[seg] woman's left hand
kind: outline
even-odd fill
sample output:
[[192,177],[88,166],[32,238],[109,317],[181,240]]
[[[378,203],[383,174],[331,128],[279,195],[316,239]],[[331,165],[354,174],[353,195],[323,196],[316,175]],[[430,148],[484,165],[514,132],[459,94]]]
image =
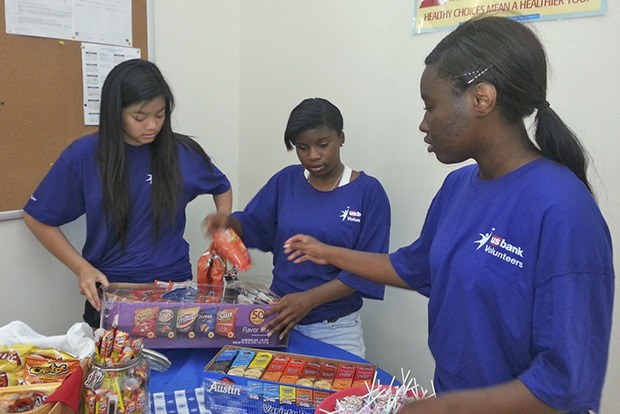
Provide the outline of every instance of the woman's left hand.
[[279,335],[280,339],[284,338],[290,330],[310,312],[314,306],[311,300],[311,295],[307,292],[299,292],[286,295],[276,302],[274,302],[270,308],[265,311],[265,317],[275,314],[277,314],[275,318],[264,325],[263,330],[268,332],[268,336]]

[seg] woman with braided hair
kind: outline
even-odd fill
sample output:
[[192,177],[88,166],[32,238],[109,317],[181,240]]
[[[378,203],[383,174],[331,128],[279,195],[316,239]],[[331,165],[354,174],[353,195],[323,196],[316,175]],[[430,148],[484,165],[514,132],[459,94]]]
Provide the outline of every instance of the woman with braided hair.
[[[326,245],[306,235],[296,235],[285,242],[285,251],[293,262],[327,263],[378,282],[416,291],[428,297],[429,346],[436,363],[434,382],[438,398],[409,403],[400,413],[585,413],[598,410],[608,358],[614,291],[614,275],[610,232],[592,194],[586,171],[587,157],[578,139],[558,116],[547,100],[547,64],[545,52],[536,35],[525,25],[509,18],[485,16],[466,22],[445,37],[426,58],[420,86],[425,112],[420,127],[429,150],[444,164],[475,161],[450,173],[432,202],[419,238],[413,243],[390,254],[367,253]],[[535,113],[535,134],[531,140],[524,119]]]

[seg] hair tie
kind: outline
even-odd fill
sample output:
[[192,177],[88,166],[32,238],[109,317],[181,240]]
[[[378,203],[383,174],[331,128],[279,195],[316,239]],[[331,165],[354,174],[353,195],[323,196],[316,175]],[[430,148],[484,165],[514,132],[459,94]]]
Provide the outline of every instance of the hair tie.
[[535,108],[538,110],[540,110],[551,107],[550,106],[550,103],[547,101],[545,101],[539,104],[535,105]]

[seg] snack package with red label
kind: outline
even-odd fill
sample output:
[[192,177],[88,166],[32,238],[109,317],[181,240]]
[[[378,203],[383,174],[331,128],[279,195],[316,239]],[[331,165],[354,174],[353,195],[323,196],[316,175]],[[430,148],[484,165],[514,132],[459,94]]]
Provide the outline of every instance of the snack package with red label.
[[226,271],[226,265],[222,259],[215,251],[213,243],[212,243],[199,259],[197,269],[197,285],[212,285],[216,284],[222,280]]
[[213,247],[216,252],[225,259],[233,264],[238,270],[245,271],[251,267],[251,260],[249,252],[241,239],[232,228],[228,228],[213,235]]
[[26,357],[26,367],[24,381],[25,384],[33,384],[55,382],[60,382],[62,381],[79,367],[80,363],[78,359],[65,360],[61,359],[52,359],[44,357],[40,355],[31,354]]
[[[197,269],[197,280],[199,297],[197,297],[196,302],[201,303],[219,303],[222,299],[224,291],[224,278],[226,271],[226,265],[223,259],[215,251],[213,242],[205,252],[199,259]],[[209,286],[208,291],[205,292],[205,286]]]
[[0,413],[20,413],[33,410],[43,405],[47,399],[62,383],[59,382],[9,387],[0,389]]

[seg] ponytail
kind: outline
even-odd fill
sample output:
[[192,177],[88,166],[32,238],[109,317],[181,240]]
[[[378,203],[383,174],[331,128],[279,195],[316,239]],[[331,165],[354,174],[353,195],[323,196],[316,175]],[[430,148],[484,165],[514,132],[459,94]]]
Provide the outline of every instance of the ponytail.
[[564,165],[572,171],[584,184],[588,190],[592,193],[592,189],[587,178],[588,156],[583,146],[574,133],[560,118],[552,108],[550,108],[548,102],[537,105],[536,126],[535,140],[544,156]]
[[455,91],[460,92],[480,82],[488,82],[496,87],[498,107],[508,122],[515,123],[521,122],[537,110],[535,141],[543,155],[566,166],[582,181],[588,190],[592,192],[587,176],[587,153],[576,136],[551,108],[546,100],[547,92],[547,59],[543,46],[534,32],[522,23],[505,17],[493,16],[480,16],[465,22],[441,40],[425,60],[426,65],[436,64],[441,77],[454,80]]

